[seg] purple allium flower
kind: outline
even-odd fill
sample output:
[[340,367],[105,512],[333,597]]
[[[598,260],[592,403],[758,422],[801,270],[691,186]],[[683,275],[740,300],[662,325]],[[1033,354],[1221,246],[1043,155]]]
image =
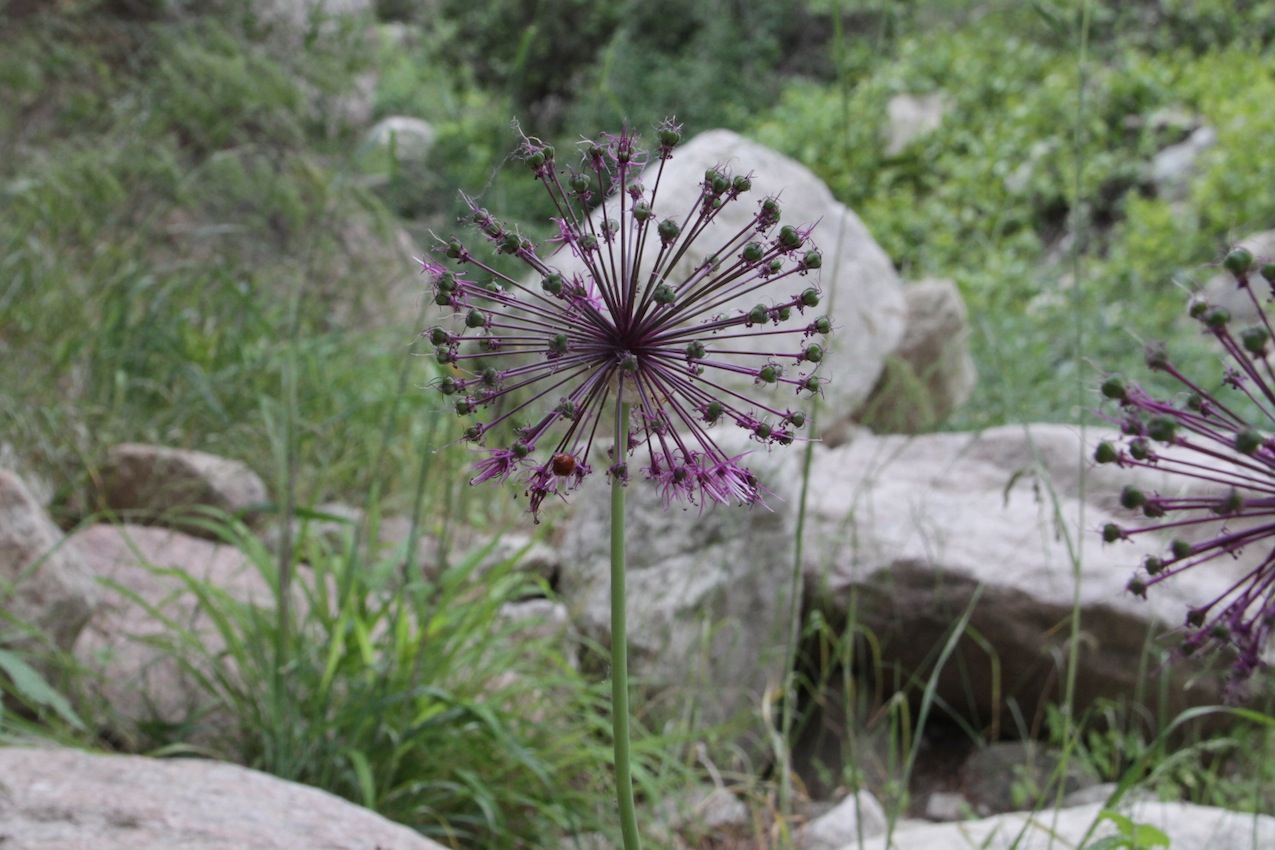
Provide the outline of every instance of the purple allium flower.
[[[789,445],[805,422],[805,413],[780,402],[763,403],[730,379],[744,376],[760,389],[786,389],[795,396],[819,394],[822,380],[816,374],[831,320],[814,312],[822,297],[816,280],[822,257],[810,240],[811,226],[779,225],[782,207],[776,196],[748,200],[752,175],[734,174],[724,165],[707,170],[692,209],[664,210],[660,203],[660,179],[681,135],[679,126],[667,121],[656,129],[657,148],[649,155],[630,131],[582,143],[579,166],[563,165],[552,146],[527,138],[518,152],[556,207],[555,235],[542,247],[465,197],[471,213],[462,220],[476,228],[499,253],[525,264],[531,284],[501,273],[455,238],[440,242],[434,256],[420,261],[433,283],[435,303],[452,311],[452,327],[434,326],[425,332],[446,374],[434,383],[461,416],[480,418],[466,429],[465,438],[481,447],[496,428],[512,426],[513,440],[507,447],[483,447],[471,483],[515,479],[527,493],[534,516],[547,496],[565,494],[593,472],[593,462],[604,463],[608,475],[627,482],[632,454],[642,475],[654,482],[667,501],[759,503],[763,490],[738,456],[730,456],[715,444],[709,426],[731,422],[763,445]],[[695,243],[724,207],[738,202],[756,206],[750,223],[718,244],[702,248]],[[624,457],[597,458],[600,435],[628,447]],[[774,347],[757,354],[739,343],[752,337],[773,341]],[[631,406],[630,432],[618,435],[622,403]],[[749,310],[732,309],[727,305],[745,293],[757,303]],[[688,259],[695,264],[689,273],[675,275],[672,270]]]
[[1237,699],[1250,675],[1265,666],[1262,656],[1275,622],[1275,375],[1269,357],[1275,330],[1250,281],[1255,272],[1269,282],[1275,280],[1275,263],[1256,264],[1250,251],[1236,247],[1222,262],[1256,309],[1258,323],[1235,333],[1230,312],[1197,296],[1188,311],[1223,347],[1226,361],[1221,392],[1212,392],[1180,371],[1160,346],[1147,349],[1148,367],[1166,374],[1183,387],[1181,395],[1169,401],[1159,400],[1139,386],[1112,375],[1102,383],[1102,394],[1120,405],[1121,440],[1100,442],[1094,453],[1096,462],[1154,469],[1204,484],[1203,495],[1166,496],[1131,485],[1124,488],[1119,499],[1125,508],[1139,511],[1153,523],[1136,527],[1109,524],[1101,531],[1107,543],[1155,532],[1172,536],[1167,551],[1147,556],[1128,588],[1141,597],[1153,586],[1223,556],[1235,556],[1247,546],[1260,546],[1265,552],[1259,563],[1220,595],[1187,611],[1182,653],[1230,647],[1235,655],[1229,695]]

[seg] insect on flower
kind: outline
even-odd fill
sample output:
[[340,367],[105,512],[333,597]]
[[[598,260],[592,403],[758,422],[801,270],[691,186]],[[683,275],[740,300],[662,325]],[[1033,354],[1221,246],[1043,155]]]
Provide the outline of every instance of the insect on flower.
[[[515,257],[528,271],[522,280],[502,273],[456,238],[441,240],[421,266],[432,282],[435,304],[451,313],[451,322],[425,331],[443,375],[433,382],[460,416],[479,418],[463,434],[480,452],[471,483],[515,479],[526,492],[535,516],[547,495],[563,495],[592,473],[603,441],[623,448],[602,460],[611,478],[627,483],[631,456],[668,501],[759,503],[763,491],[751,473],[713,441],[711,426],[732,423],[766,446],[791,444],[806,421],[805,412],[757,396],[785,389],[797,397],[819,394],[825,345],[812,339],[830,333],[830,319],[812,312],[821,302],[817,276],[823,260],[806,226],[782,225],[778,197],[756,198],[750,222],[705,251],[698,243],[725,207],[748,201],[753,177],[719,166],[706,170],[690,209],[666,210],[659,193],[665,165],[681,140],[680,127],[668,120],[656,128],[656,148],[648,154],[629,130],[582,143],[578,165],[563,164],[553,146],[525,138],[518,154],[553,202],[553,236],[540,246],[463,195],[470,212],[461,221],[478,231],[496,253]],[[497,427],[514,438],[500,448],[485,445]],[[744,294],[755,306],[741,310],[732,303]]]

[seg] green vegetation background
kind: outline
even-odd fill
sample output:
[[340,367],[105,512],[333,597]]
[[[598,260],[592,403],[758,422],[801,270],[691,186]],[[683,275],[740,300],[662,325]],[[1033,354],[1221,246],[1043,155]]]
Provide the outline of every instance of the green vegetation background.
[[[1018,421],[1079,421],[1089,413],[1076,389],[1107,369],[1137,372],[1143,341],[1166,338],[1180,352],[1197,346],[1197,332],[1179,320],[1186,296],[1236,238],[1275,227],[1275,3],[1169,0],[1091,4],[1087,46],[1080,48],[1079,4],[1058,0],[971,2],[856,0],[609,0],[377,1],[364,17],[311,17],[299,30],[270,20],[252,3],[169,0],[65,0],[31,15],[28,3],[0,3],[0,440],[3,457],[52,486],[56,515],[69,525],[96,508],[94,474],[110,444],[134,440],[205,449],[243,460],[277,485],[292,474],[296,497],[307,506],[338,498],[433,518],[427,522],[501,523],[519,512],[505,497],[474,498],[446,445],[454,426],[423,387],[432,377],[430,360],[409,357],[424,305],[411,255],[450,229],[462,187],[506,218],[533,224],[547,215],[533,184],[507,160],[521,129],[567,148],[581,135],[678,116],[688,133],[731,127],[804,162],[863,218],[906,279],[953,278],[969,303],[979,382],[973,401],[940,427],[965,430]],[[1218,133],[1180,201],[1155,196],[1150,157],[1202,123]],[[939,130],[888,156],[886,103],[893,94],[942,92],[951,105]],[[431,122],[437,141],[423,163],[368,143],[371,122],[395,114]],[[348,795],[369,797],[367,778],[351,767]],[[474,824],[495,803],[473,794]],[[375,82],[361,109],[356,92]]]

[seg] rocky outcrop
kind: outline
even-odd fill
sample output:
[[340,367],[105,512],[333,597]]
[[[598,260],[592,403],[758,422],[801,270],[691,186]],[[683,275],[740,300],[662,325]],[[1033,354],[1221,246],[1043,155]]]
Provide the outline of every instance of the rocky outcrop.
[[23,480],[10,470],[0,469],[0,605],[13,620],[0,620],[0,634],[4,634],[9,645],[34,646],[46,638],[62,649],[69,650],[92,612],[97,600],[97,590],[91,569],[79,548],[69,542],[48,517]]
[[403,826],[331,794],[234,765],[195,759],[158,760],[134,756],[92,754],[68,749],[0,748],[0,845],[9,850],[171,850],[178,847],[201,850],[370,850],[443,850],[442,846]]
[[194,509],[205,508],[228,514],[250,517],[252,512],[261,508],[267,499],[266,487],[261,478],[243,463],[204,452],[143,444],[121,444],[111,448],[102,473],[102,497],[105,507],[132,521],[167,525],[188,518]]

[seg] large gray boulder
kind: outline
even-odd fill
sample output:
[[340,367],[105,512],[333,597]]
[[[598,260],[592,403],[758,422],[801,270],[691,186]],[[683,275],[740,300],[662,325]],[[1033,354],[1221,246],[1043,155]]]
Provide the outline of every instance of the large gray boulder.
[[[659,698],[656,710],[675,716],[689,704],[706,725],[720,723],[757,709],[767,687],[781,681],[792,592],[794,502],[783,495],[767,498],[768,506],[665,507],[654,484],[634,477],[627,491],[627,608],[631,675],[648,693]],[[607,648],[610,641],[609,483],[604,475],[593,475],[570,497],[575,510],[563,538],[559,588],[579,631]],[[762,486],[787,493],[785,483],[799,475],[800,451],[759,451],[745,459]],[[738,742],[756,753],[766,733],[762,725],[754,722],[739,737]]]
[[158,760],[134,756],[93,754],[69,749],[0,748],[0,845],[9,850],[213,850],[443,850],[442,846],[408,828],[324,791],[283,780],[236,765],[193,759]]
[[[872,390],[886,358],[902,338],[906,314],[902,286],[891,262],[855,213],[835,200],[827,186],[802,164],[728,130],[714,130],[699,134],[677,148],[664,166],[655,207],[656,216],[681,219],[698,201],[706,169],[725,165],[738,174],[752,173],[752,190],[735,202],[726,206],[672,274],[685,274],[751,221],[761,200],[771,194],[780,197],[783,223],[800,226],[818,223],[811,237],[824,254],[820,280],[824,295],[817,312],[831,315],[835,332],[828,337],[822,372],[836,378],[825,386],[825,424],[850,418]],[[763,336],[753,340],[738,339],[737,349],[770,352],[775,348],[772,338]],[[722,312],[747,311],[762,299],[752,292],[722,306]],[[574,258],[561,251],[549,261],[568,274],[580,270]],[[734,383],[722,381],[746,395],[758,393],[752,377],[742,376]],[[659,240],[649,240],[647,262],[652,262]],[[790,287],[780,287],[775,291],[788,296]]]
[[225,513],[249,516],[267,501],[267,492],[263,479],[242,462],[199,451],[143,444],[119,444],[110,449],[102,474],[102,498],[107,508],[125,515],[129,519],[162,525],[188,517],[193,508],[208,508]]
[[35,634],[22,632],[12,623],[0,618],[0,638],[11,645],[34,646],[45,636],[60,648],[69,650],[92,612],[97,600],[97,591],[91,570],[79,548],[67,541],[64,534],[48,517],[21,477],[9,470],[0,468],[0,607],[18,623],[35,630]]
[[[1081,711],[1099,698],[1134,697],[1160,676],[1169,677],[1170,709],[1219,699],[1218,682],[1210,677],[1187,678],[1195,667],[1160,663],[1154,640],[1183,622],[1188,605],[1219,596],[1252,563],[1243,559],[1217,562],[1154,588],[1144,601],[1125,589],[1143,554],[1151,554],[1156,541],[1102,545],[1098,532],[1107,521],[1135,522],[1114,504],[1122,484],[1138,482],[1152,490],[1178,486],[1155,475],[1091,464],[1089,458],[1100,434],[1060,425],[1004,426],[974,434],[947,433],[913,437],[858,435],[848,444],[830,451],[819,448],[812,468],[805,568],[811,598],[835,623],[853,621],[881,639],[884,660],[926,679],[935,648],[942,645],[955,621],[972,606],[970,625],[979,642],[965,638],[938,677],[939,697],[974,714],[975,723],[1003,718],[1012,699],[1028,717],[1059,695],[1064,678],[1071,611],[1079,605],[1081,634],[1076,706]],[[1140,695],[1153,705],[1154,692]]]

